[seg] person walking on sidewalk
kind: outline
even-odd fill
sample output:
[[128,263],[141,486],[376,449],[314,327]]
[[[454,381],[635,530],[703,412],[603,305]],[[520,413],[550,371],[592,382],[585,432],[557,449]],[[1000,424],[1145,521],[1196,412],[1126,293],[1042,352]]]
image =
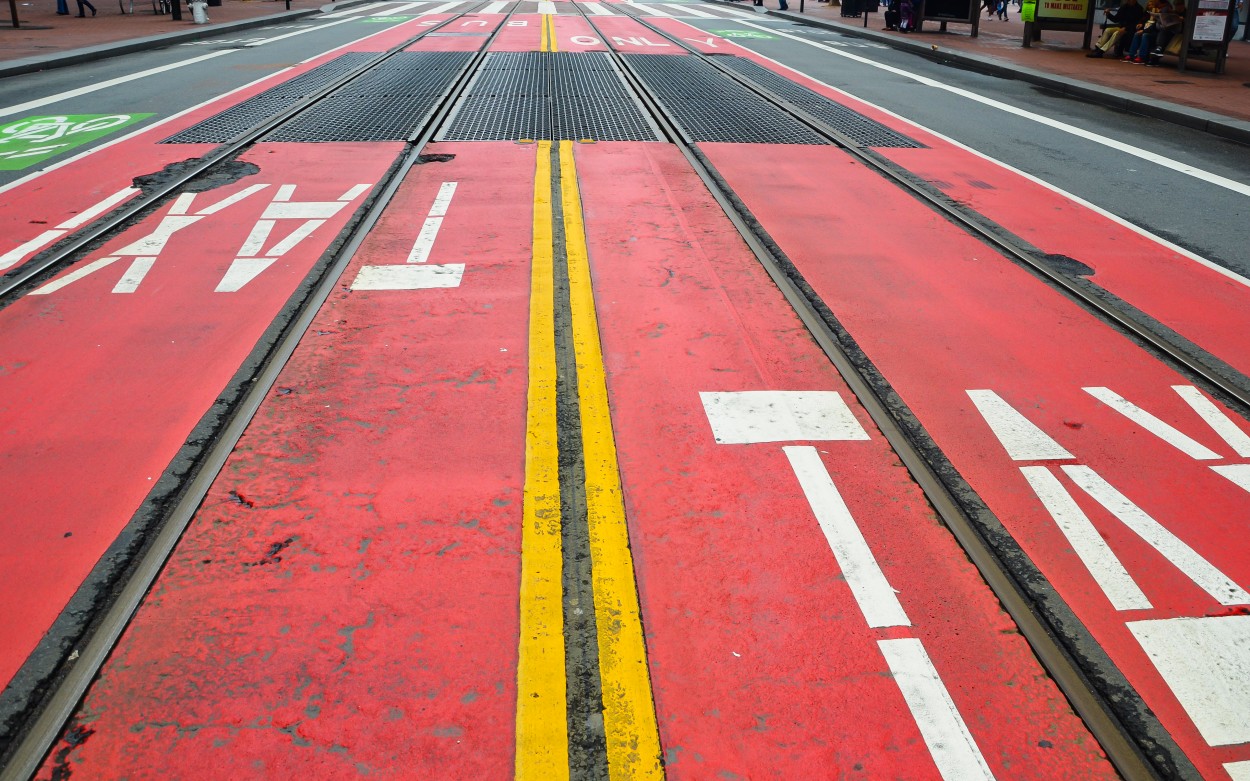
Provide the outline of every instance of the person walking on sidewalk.
[[93,17],[96,15],[96,9],[89,0],[76,0],[78,9],[77,18],[85,18],[84,7],[90,10]]

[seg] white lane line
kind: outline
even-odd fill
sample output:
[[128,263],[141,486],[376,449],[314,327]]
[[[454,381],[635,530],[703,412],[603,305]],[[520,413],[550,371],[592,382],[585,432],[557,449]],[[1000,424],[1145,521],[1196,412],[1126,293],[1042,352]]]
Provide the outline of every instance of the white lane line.
[[351,286],[351,290],[408,290],[459,287],[465,264],[449,264],[447,265],[403,265],[363,266]]
[[1103,538],[1057,478],[1045,466],[1021,467],[1021,472],[1068,541],[1073,550],[1116,610],[1138,610],[1152,608],[1151,603]]
[[0,117],[24,112],[70,99],[175,69],[179,69],[231,53],[232,49],[208,53],[192,58],[85,86],[80,88],[59,92],[54,95],[0,108]]
[[943,779],[947,781],[973,781],[980,779],[992,781],[994,777],[965,723],[920,640],[912,638],[877,641],[882,653]]
[[593,15],[605,16],[608,15],[615,15],[612,11],[608,9],[602,4],[598,2],[589,2],[585,3],[581,3],[580,6],[587,10]]
[[65,230],[47,230],[28,241],[7,252],[0,256],[0,270],[6,269],[25,259],[29,255],[69,232]]
[[406,259],[406,263],[423,263],[427,261],[457,186],[455,181],[442,183],[429,212]]
[[1219,603],[1226,606],[1250,604],[1250,595],[1226,575],[1127,498],[1086,465],[1066,465],[1061,468],[1079,487],[1140,537]]
[[1016,410],[992,390],[966,390],[967,394],[1011,458],[1018,461],[1070,459],[1075,458],[1056,441]]
[[1250,492],[1250,464],[1233,464],[1229,465],[1222,465],[1212,466],[1211,469],[1240,487],[1245,491]]
[[909,620],[856,523],[814,447],[810,446],[788,446],[783,449],[833,553],[844,578],[870,627],[877,628],[911,625]]
[[1246,433],[1210,399],[1194,386],[1172,386],[1174,390],[1239,456],[1250,458],[1250,436]]
[[695,8],[690,4],[660,4],[655,7],[663,8],[670,16],[678,17],[687,16],[702,18],[720,18],[715,15]]
[[418,15],[422,16],[434,15],[444,13],[462,4],[462,0],[454,0],[451,2],[443,3],[443,4],[435,6]]
[[720,444],[743,444],[803,440],[868,440],[869,436],[836,391],[746,391],[742,392],[701,392],[700,396],[716,442]]
[[665,18],[672,18],[673,15],[663,10],[657,6],[653,5],[631,2],[627,2],[624,4],[645,14],[656,17]]
[[112,208],[123,201],[140,192],[138,188],[128,187],[122,189],[57,226],[59,229],[73,230],[83,225]]
[[1105,387],[1087,387],[1083,390],[1132,421],[1195,460],[1215,460],[1223,457],[1207,448],[1172,426]]
[[1230,775],[1231,781],[1250,781],[1250,761],[1241,761],[1237,762],[1228,763],[1223,766],[1225,771]]
[[408,12],[417,9],[425,3],[413,2],[401,4],[393,8],[382,11],[376,13],[370,14],[370,18],[375,18],[404,15],[408,15]]
[[375,2],[316,17],[315,21],[334,19],[351,16],[352,17],[360,16],[391,4],[388,2]]
[[306,28],[282,35],[246,44],[246,47],[257,47],[269,44],[278,41],[313,32],[318,32],[337,25],[353,21],[353,18],[347,18],[320,25]]
[[504,8],[509,5],[510,0],[496,0],[495,2],[491,2],[481,10],[475,13],[480,14],[492,14],[501,13]]
[[805,43],[872,67],[911,79],[925,85],[945,91],[1104,146],[1243,195],[1250,195],[1250,184],[1242,183],[1170,158],[1086,130],[1000,101],[898,68],[880,63],[855,54],[770,27],[746,22],[741,22],[745,26]]
[[1250,742],[1250,616],[1222,616],[1198,618],[1178,618],[1133,622],[1126,624],[1184,708],[1205,741],[1213,746],[1240,744]]
[[1250,279],[1151,232],[1099,206],[1036,176],[990,156],[957,140],[918,123],[889,109],[854,95],[844,90],[814,78],[772,58],[757,54],[755,55],[789,72],[801,76],[823,87],[927,133],[951,145],[1055,193],[1115,223],[1119,226],[1150,240],[1171,251],[1245,286],[1250,286]]

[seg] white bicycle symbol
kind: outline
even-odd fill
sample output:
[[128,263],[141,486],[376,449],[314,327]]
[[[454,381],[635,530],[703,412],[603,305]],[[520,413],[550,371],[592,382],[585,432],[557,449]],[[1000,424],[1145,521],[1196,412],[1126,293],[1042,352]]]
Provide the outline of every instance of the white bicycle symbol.
[[21,121],[0,128],[0,143],[12,141],[35,142],[43,142],[55,140],[65,136],[108,129],[126,123],[132,118],[128,115],[111,115],[92,118],[78,122],[73,122],[66,116],[39,117]]

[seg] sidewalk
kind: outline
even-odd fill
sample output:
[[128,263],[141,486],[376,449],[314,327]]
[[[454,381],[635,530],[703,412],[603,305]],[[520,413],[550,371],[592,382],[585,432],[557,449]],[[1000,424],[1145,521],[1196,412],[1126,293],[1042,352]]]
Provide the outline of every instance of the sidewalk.
[[[152,0],[88,0],[97,8],[94,17],[88,9],[85,18],[78,18],[76,0],[67,0],[70,15],[56,15],[56,0],[17,0],[19,28],[13,29],[11,13],[7,0],[0,0],[0,77],[99,59],[105,56],[165,46],[178,42],[218,35],[225,31],[242,30],[315,14],[328,0],[291,0],[289,13],[283,0],[222,0],[222,6],[207,8],[210,24],[195,25],[185,0],[181,0],[183,21],[173,21],[170,14],[154,14]],[[121,4],[129,10],[133,4],[133,13],[122,14]]]
[[1163,67],[1155,68],[1123,63],[1114,58],[1086,59],[1081,33],[1048,31],[1030,48],[1022,47],[1023,25],[1013,5],[1007,22],[982,17],[977,38],[971,37],[971,25],[950,23],[947,32],[940,32],[938,23],[926,22],[921,33],[886,32],[881,12],[868,14],[866,19],[840,17],[840,6],[806,0],[801,14],[797,0],[788,0],[789,12],[776,12],[777,0],[764,0],[771,13],[863,37],[938,60],[1009,77],[1023,79],[1074,96],[1179,123],[1250,144],[1250,44],[1235,38],[1230,44],[1225,73],[1215,76],[1210,63],[1194,63],[1184,72],[1177,71],[1174,58],[1167,58]]

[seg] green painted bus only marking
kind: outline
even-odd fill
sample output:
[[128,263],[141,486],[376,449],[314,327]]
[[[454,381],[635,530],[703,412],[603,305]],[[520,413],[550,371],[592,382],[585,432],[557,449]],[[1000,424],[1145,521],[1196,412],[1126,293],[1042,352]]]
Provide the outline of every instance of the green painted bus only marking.
[[729,30],[714,30],[708,31],[724,38],[755,39],[773,39],[774,36],[761,32],[753,30],[735,29]]
[[134,114],[35,116],[0,125],[0,170],[9,171],[22,170],[70,149],[100,138],[117,130],[153,115],[149,113]]

